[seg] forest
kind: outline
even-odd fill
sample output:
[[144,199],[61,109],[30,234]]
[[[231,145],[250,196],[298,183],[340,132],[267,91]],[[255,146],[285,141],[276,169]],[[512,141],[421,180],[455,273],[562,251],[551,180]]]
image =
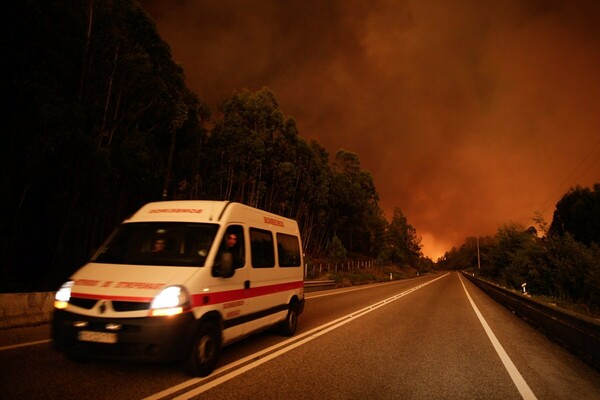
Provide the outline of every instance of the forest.
[[527,227],[518,223],[510,222],[501,226],[495,235],[480,238],[468,237],[460,248],[454,248],[445,254],[437,263],[437,267],[441,269],[465,270],[515,290],[522,291],[524,283],[526,292],[566,306],[573,306],[576,311],[600,317],[600,183],[596,183],[590,188],[577,186],[569,190],[556,204],[552,221],[549,225],[537,214],[533,219],[535,226]]
[[4,59],[7,102],[3,111],[7,128],[2,154],[1,199],[6,215],[1,221],[0,260],[1,292],[54,290],[84,262],[121,221],[148,201],[180,199],[211,199],[237,201],[298,220],[308,260],[340,253],[340,246],[347,258],[372,259],[408,266],[432,262],[422,256],[419,236],[398,207],[389,223],[378,203],[378,195],[371,173],[361,167],[358,155],[342,148],[331,157],[319,143],[302,139],[293,118],[281,111],[275,94],[266,87],[255,92],[243,89],[224,98],[214,115],[198,95],[186,88],[184,70],[172,60],[169,46],[161,39],[153,22],[136,1],[32,1],[8,0],[7,16],[13,23],[4,41],[9,57]]

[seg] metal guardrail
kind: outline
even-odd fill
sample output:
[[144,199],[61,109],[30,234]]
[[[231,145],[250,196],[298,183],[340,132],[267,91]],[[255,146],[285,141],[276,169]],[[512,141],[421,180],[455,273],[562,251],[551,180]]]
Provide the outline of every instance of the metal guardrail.
[[305,292],[309,292],[328,289],[334,288],[337,286],[335,280],[319,280],[315,281],[306,281],[304,282],[304,286]]
[[552,340],[557,342],[568,349],[596,369],[600,371],[600,321],[578,315],[549,305],[482,280],[463,272],[463,275],[496,301],[515,313],[515,314],[541,331]]

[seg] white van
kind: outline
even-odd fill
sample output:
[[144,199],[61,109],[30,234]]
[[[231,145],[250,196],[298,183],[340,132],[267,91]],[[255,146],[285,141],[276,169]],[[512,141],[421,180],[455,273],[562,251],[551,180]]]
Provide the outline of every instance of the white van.
[[303,255],[299,229],[295,221],[238,203],[221,201],[168,201],[147,204],[120,225],[86,265],[77,271],[56,293],[52,329],[54,347],[75,359],[90,358],[166,361],[185,359],[187,372],[195,376],[207,376],[214,369],[221,346],[268,327],[278,325],[282,334],[290,336],[296,332],[298,316],[304,309]]

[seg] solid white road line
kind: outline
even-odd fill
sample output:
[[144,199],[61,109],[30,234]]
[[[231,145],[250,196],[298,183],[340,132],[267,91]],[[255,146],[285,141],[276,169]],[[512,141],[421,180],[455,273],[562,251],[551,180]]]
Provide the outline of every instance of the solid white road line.
[[530,388],[500,343],[473,301],[462,279],[459,274],[459,279],[470,303],[481,323],[484,329],[506,369],[517,388],[523,399],[532,400],[537,399],[535,395]]
[[342,289],[338,289],[334,291],[325,293],[319,293],[311,292],[305,294],[305,299],[308,300],[316,298],[325,297],[333,295],[338,295],[347,293],[361,290],[372,289],[376,287],[387,286],[385,285],[395,284],[401,282],[399,279],[395,281],[366,285],[361,286],[357,287]]

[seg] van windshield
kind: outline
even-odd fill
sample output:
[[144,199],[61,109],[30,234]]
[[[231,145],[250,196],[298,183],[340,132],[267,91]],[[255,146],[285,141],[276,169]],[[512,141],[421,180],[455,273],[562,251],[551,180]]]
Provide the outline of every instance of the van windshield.
[[145,265],[176,266],[204,266],[206,260],[219,226],[215,224],[159,222],[149,222],[145,223],[127,223],[120,225],[111,237],[95,255],[91,261],[99,263]]

